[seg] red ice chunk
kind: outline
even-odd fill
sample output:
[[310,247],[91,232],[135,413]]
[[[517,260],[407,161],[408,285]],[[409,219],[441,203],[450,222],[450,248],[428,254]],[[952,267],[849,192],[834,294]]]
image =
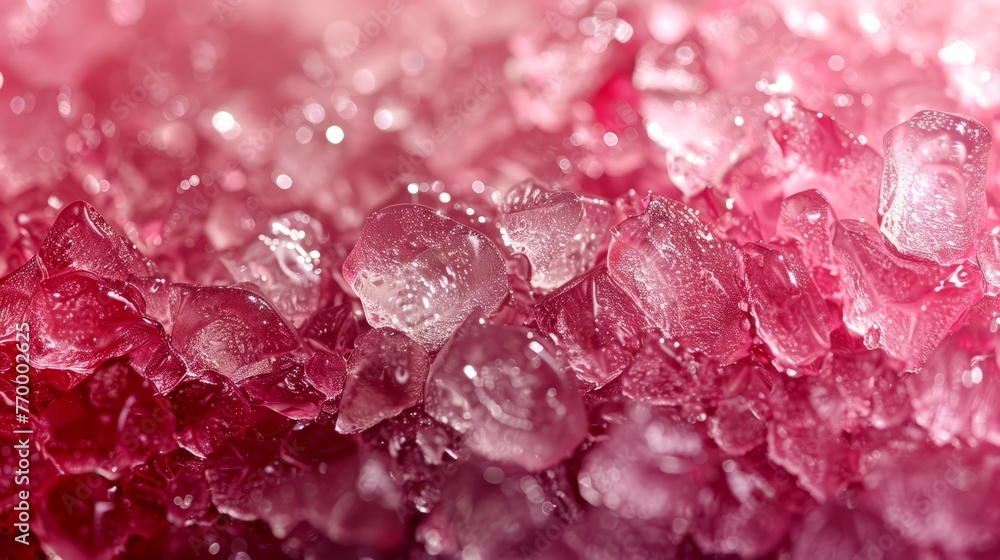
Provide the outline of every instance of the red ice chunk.
[[[815,382],[810,378],[792,379],[784,391],[775,394],[772,400],[773,419],[768,425],[768,451],[770,459],[797,477],[800,485],[818,500],[824,501],[836,495],[858,479],[857,468],[857,454],[849,446],[837,426],[833,426],[816,408],[812,400]],[[817,402],[822,410],[826,402]]]
[[245,391],[254,405],[264,406],[289,418],[297,420],[312,419],[318,415],[325,395],[312,386],[305,371],[306,366],[304,362],[290,356],[283,356],[265,360],[249,366],[243,371],[250,370],[258,372],[245,377],[240,375],[239,387]]
[[526,254],[531,264],[531,285],[543,291],[550,291],[562,285],[591,267],[605,237],[613,210],[606,201],[581,195],[571,191],[559,191],[534,180],[530,180],[517,185],[508,193],[503,205],[504,241],[516,252]]
[[752,243],[742,247],[743,266],[751,311],[756,324],[756,334],[769,346],[775,365],[793,371],[800,368],[808,368],[824,357],[830,348],[830,321],[825,300],[811,278],[805,265],[795,252],[779,245]]
[[128,280],[130,276],[141,277],[150,276],[154,271],[152,263],[140,253],[135,245],[118,235],[91,205],[79,201],[66,206],[59,215],[39,249],[38,261],[44,275],[48,277],[70,270],[85,271],[103,279],[119,281]]
[[177,430],[175,438],[181,446],[199,457],[206,457],[218,448],[226,439],[243,435],[254,420],[248,400],[241,390],[225,377],[209,372],[201,374],[197,379],[190,379],[180,384],[170,395],[173,411],[177,420]]
[[881,348],[910,368],[917,367],[926,360],[934,349],[982,296],[984,283],[981,272],[969,263],[946,266],[909,260],[896,254],[873,226],[852,220],[841,220],[836,224],[833,244],[835,257],[840,266],[843,297],[843,321],[851,331],[863,336],[868,348]]
[[985,324],[972,318],[965,326],[946,338],[917,373],[906,377],[906,386],[912,395],[913,417],[918,424],[926,429],[930,438],[939,445],[963,441],[968,443],[985,442],[1000,446],[1000,365],[997,352],[998,338],[995,333],[991,333]]
[[40,441],[47,454],[64,472],[73,473],[97,472],[110,479],[118,479],[123,471],[146,460],[150,456],[170,446],[176,421],[166,399],[155,394],[155,388],[121,359],[105,363],[75,388],[56,399],[41,415],[40,422],[45,427],[40,436]]
[[31,327],[31,359],[33,367],[63,369],[85,372],[109,359],[123,355],[145,344],[158,334],[159,326],[144,317],[140,297],[136,294],[116,288],[88,272],[70,272],[41,281],[32,297],[27,319]]

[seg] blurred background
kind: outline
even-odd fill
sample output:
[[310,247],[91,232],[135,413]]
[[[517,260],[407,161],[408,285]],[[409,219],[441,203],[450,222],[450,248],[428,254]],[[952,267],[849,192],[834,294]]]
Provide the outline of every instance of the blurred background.
[[[0,274],[29,258],[60,207],[75,199],[87,200],[175,278],[212,283],[226,276],[213,255],[241,246],[268,229],[269,220],[293,210],[308,210],[334,260],[341,259],[366,214],[395,200],[460,206],[456,213],[487,217],[513,183],[534,176],[610,198],[648,190],[674,197],[693,196],[723,181],[734,167],[767,144],[762,107],[770,96],[792,94],[805,106],[835,118],[878,152],[886,130],[924,108],[964,112],[993,127],[1000,94],[1000,50],[984,25],[998,9],[981,2],[931,2],[927,0],[589,1],[393,0],[389,2],[226,0],[161,2],[145,0],[17,0],[0,7],[7,43],[0,53],[0,253]],[[994,162],[987,185],[997,183]]]

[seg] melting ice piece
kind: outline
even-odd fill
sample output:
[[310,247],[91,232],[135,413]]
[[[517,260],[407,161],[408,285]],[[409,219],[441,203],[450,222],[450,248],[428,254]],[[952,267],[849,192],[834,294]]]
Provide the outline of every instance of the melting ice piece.
[[865,344],[870,348],[881,348],[908,367],[919,367],[972,306],[981,299],[984,284],[982,274],[974,265],[962,264],[946,267],[935,264],[902,258],[891,249],[873,226],[852,220],[841,220],[836,224],[833,245],[835,258],[841,269],[844,322],[850,330],[865,337]]
[[532,179],[512,188],[504,201],[502,222],[506,236],[505,240],[515,252],[524,253],[531,263],[531,286],[544,291],[555,289],[590,268],[605,236],[612,214],[612,207],[603,200],[581,196],[574,192],[554,190]]
[[525,329],[507,326],[481,325],[474,315],[462,327],[434,361],[427,384],[425,406],[429,414],[463,434],[469,448],[488,459],[513,463],[531,470],[543,470],[568,457],[583,439],[587,428],[586,412],[574,379],[567,375],[552,343],[546,338]]
[[904,255],[945,264],[951,263],[969,255],[983,230],[987,208],[985,181],[988,156],[992,142],[990,133],[982,124],[968,117],[933,111],[921,111],[905,122],[891,129],[884,138],[885,161],[880,194],[881,231]]
[[424,389],[430,362],[428,355],[420,346],[401,332],[386,328],[380,328],[367,332],[358,338],[347,365],[348,374],[341,399],[341,406],[336,426],[338,432],[347,434],[361,432],[423,401]]
[[750,308],[757,327],[757,334],[770,348],[776,365],[786,368],[808,367],[825,356],[830,347],[829,328],[829,316],[826,303],[797,254],[785,247],[761,243],[751,243],[744,246],[741,251]]
[[222,262],[237,281],[254,283],[275,306],[280,313],[299,325],[318,307],[320,296],[321,248],[327,237],[318,221],[303,212],[292,212],[270,219],[269,230],[237,253],[230,254],[223,258]]
[[733,361],[745,355],[750,343],[748,331],[749,321],[743,308],[745,300],[737,275],[737,255],[732,246],[716,238],[692,210],[677,202],[653,195],[646,210],[642,215],[626,220],[614,228],[608,255],[608,267],[612,278],[643,306],[648,316],[667,336],[678,340],[689,350],[702,352],[721,361]]
[[359,240],[344,262],[343,275],[362,301],[368,321],[375,327],[391,327],[406,334],[430,351],[440,348],[448,338],[477,307],[488,313],[494,312],[508,292],[506,269],[500,252],[486,236],[422,206],[402,204],[388,207],[372,214],[366,222]]
[[626,369],[640,348],[643,328],[645,324],[644,315],[632,299],[612,280],[605,266],[570,283],[548,296],[535,307],[535,315],[540,330],[546,335],[553,336],[566,355],[568,364],[580,379],[597,389],[614,380]]

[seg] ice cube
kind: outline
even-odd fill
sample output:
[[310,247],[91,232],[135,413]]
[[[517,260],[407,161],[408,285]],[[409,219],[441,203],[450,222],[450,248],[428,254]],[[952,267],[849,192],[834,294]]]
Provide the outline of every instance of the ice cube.
[[984,227],[987,207],[985,181],[987,161],[992,142],[991,135],[985,126],[970,117],[934,111],[921,111],[886,133],[884,140],[886,159],[882,177],[879,209],[882,233],[904,254],[915,258],[949,264],[970,255]]

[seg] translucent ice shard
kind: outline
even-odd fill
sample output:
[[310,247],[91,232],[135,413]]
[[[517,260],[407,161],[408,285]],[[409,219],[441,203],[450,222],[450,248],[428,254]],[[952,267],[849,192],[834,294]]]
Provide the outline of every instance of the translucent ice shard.
[[750,308],[755,321],[757,334],[770,348],[776,365],[786,368],[806,367],[820,360],[830,348],[829,319],[826,303],[813,281],[805,265],[795,252],[785,247],[761,243],[751,243],[744,246],[741,251]]
[[173,314],[174,321],[172,335],[174,345],[192,369],[197,371],[212,370],[234,378],[240,368],[263,359],[285,353],[299,346],[296,334],[265,299],[245,289],[232,287],[190,287],[180,286],[175,288],[176,292]]
[[28,308],[32,293],[41,278],[37,259],[32,259],[0,280],[0,341],[14,341],[19,330],[18,325],[23,322]]
[[797,249],[813,280],[824,296],[833,297],[839,290],[836,265],[833,256],[832,243],[837,217],[826,198],[819,191],[811,189],[797,193],[783,200],[777,224],[777,234],[780,239],[798,242]]
[[473,316],[459,331],[433,362],[428,380],[425,406],[429,414],[463,434],[467,445],[474,451],[488,459],[513,463],[531,470],[546,469],[569,456],[585,436],[587,422],[582,399],[571,375],[567,373],[550,340],[528,330],[509,326],[481,325]]
[[602,267],[570,283],[548,296],[534,308],[539,328],[543,333],[554,337],[566,355],[568,364],[582,381],[599,388],[612,381],[625,370],[640,347],[645,320],[642,312],[631,298],[611,278],[606,268]]
[[348,374],[341,399],[341,406],[336,425],[337,432],[350,434],[363,431],[423,401],[424,389],[430,362],[426,352],[416,343],[401,332],[385,328],[379,328],[366,333],[359,338],[347,364]]
[[981,298],[984,284],[981,272],[974,265],[960,264],[946,267],[931,263],[909,260],[901,257],[891,249],[873,226],[852,220],[842,220],[836,224],[833,245],[835,258],[841,267],[844,308],[844,322],[850,330],[864,337],[868,348],[881,348],[910,367],[919,366],[971,307]]
[[608,265],[612,278],[642,305],[650,319],[670,337],[678,340],[689,350],[703,352],[721,361],[731,361],[745,355],[750,343],[748,331],[749,321],[744,309],[745,299],[737,275],[737,256],[733,247],[715,237],[692,210],[677,202],[653,195],[646,210],[642,215],[630,218],[615,227],[608,255]]
[[239,386],[248,396],[253,404],[264,406],[289,418],[297,420],[312,419],[319,414],[322,402],[327,397],[312,385],[307,376],[305,363],[290,356],[280,356],[261,361],[241,370]]
[[993,295],[1000,294],[1000,233],[989,232],[983,234],[978,242],[977,261],[982,271],[987,284],[988,294]]
[[503,206],[503,224],[506,241],[515,252],[524,253],[531,263],[531,285],[546,292],[554,289],[590,268],[605,236],[612,214],[612,208],[607,202],[568,191],[558,191],[532,179],[515,187],[508,193]]
[[39,249],[38,261],[45,274],[49,276],[68,270],[86,271],[100,278],[123,281],[130,276],[142,277],[152,275],[152,265],[138,250],[134,245],[118,235],[93,207],[83,202],[76,202],[67,206],[59,215]]
[[679,406],[698,401],[704,396],[712,396],[720,390],[721,381],[716,364],[711,363],[702,356],[695,356],[683,350],[678,343],[664,337],[659,331],[654,330],[644,335],[640,350],[627,370],[621,377],[621,390],[624,395],[637,401],[658,405]]
[[477,307],[488,313],[493,312],[509,291],[503,258],[494,244],[482,234],[436,213],[429,208],[416,205],[395,205],[376,212],[366,221],[360,238],[344,263],[343,276],[362,300],[368,321],[375,327],[390,327],[403,332],[429,350],[437,350]]
[[736,395],[720,402],[713,414],[708,419],[708,433],[721,449],[732,455],[742,455],[763,443],[766,437],[767,427],[761,405],[756,401],[740,395]]
[[908,420],[912,411],[904,380],[905,374],[901,375],[899,363],[891,359],[882,350],[873,350],[848,353],[835,353],[830,363],[829,375],[843,399],[846,410],[845,424],[850,429],[869,424],[879,429],[885,429],[902,424]]
[[948,264],[969,255],[983,230],[987,205],[985,187],[987,159],[992,144],[991,135],[984,125],[968,117],[933,111],[921,111],[905,122],[891,129],[883,139],[886,158],[880,194],[881,231],[902,253],[917,258]]
[[302,212],[292,212],[271,219],[267,231],[241,250],[223,258],[222,262],[238,282],[251,282],[258,286],[269,300],[273,302],[280,313],[300,325],[318,306],[320,297],[321,251],[327,237],[319,221]]

